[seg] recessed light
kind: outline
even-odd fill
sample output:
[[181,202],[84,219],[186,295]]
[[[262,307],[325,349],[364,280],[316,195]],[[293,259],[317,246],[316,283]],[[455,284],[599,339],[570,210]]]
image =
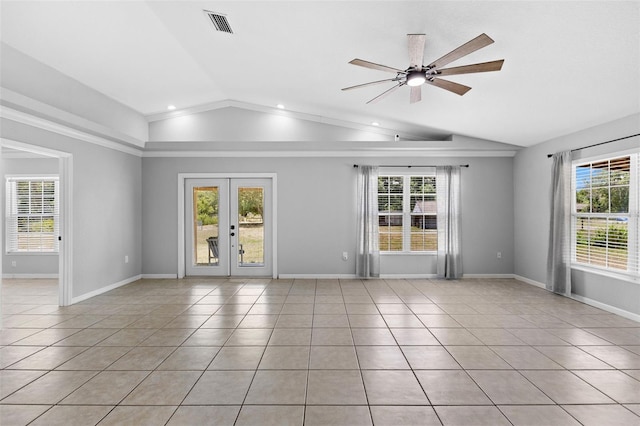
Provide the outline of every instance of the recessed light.
[[375,121],[370,124],[374,126],[379,126],[380,124],[379,122],[375,122]]
[[169,105],[168,104],[167,109],[171,111],[176,109],[176,106],[174,105]]
[[283,109],[286,107],[282,104],[278,104],[276,105],[278,109]]

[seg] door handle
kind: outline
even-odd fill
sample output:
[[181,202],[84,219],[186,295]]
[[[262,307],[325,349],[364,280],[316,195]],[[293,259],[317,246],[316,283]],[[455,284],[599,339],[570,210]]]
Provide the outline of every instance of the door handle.
[[231,225],[230,228],[232,230],[236,229],[235,228],[235,225]]

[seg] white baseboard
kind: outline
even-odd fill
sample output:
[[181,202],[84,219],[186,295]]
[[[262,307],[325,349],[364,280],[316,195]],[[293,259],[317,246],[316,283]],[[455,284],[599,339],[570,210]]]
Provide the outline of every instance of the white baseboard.
[[[640,315],[591,299],[583,296],[572,293],[570,297],[572,299],[603,310],[623,317],[629,319],[640,322]],[[516,279],[523,282],[546,290],[545,284],[540,282],[516,275],[515,278]]]
[[59,277],[58,273],[52,274],[34,274],[26,273],[24,274],[19,273],[15,274],[2,274],[2,279],[55,279]]
[[437,274],[380,274],[380,278],[383,279],[428,279],[437,278]]
[[177,279],[177,274],[142,274],[141,277],[143,279]]
[[463,274],[463,279],[467,278],[494,279],[512,279],[515,277],[514,274]]
[[137,275],[132,277],[131,277],[121,281],[93,291],[88,293],[83,294],[83,295],[72,298],[71,304],[79,303],[80,302],[110,291],[125,285],[141,279],[143,275]]
[[606,304],[598,301],[575,294],[571,294],[571,299],[572,299],[603,310],[635,321],[640,323],[640,315]]
[[546,289],[546,285],[543,283],[524,277],[518,275],[514,275],[514,278],[519,281],[544,289]]
[[355,274],[279,274],[279,279],[355,279],[357,278]]
[[[354,274],[280,274],[279,279],[354,279],[359,278]],[[437,274],[380,274],[380,279],[433,279],[437,278]],[[512,274],[464,274],[462,278],[475,278],[512,279],[516,277]]]

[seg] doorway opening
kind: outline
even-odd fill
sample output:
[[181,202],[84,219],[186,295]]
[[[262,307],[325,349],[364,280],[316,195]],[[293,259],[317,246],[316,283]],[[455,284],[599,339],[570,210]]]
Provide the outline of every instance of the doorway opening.
[[[58,306],[67,306],[71,304],[72,298],[72,279],[71,270],[72,262],[71,249],[72,237],[71,221],[72,211],[72,154],[7,139],[0,139],[1,154],[3,162],[12,155],[19,157],[52,158],[57,160],[58,187],[57,191],[58,205],[58,222],[55,227],[56,232],[53,238],[58,240],[57,302]],[[22,274],[27,280],[29,276],[37,277],[38,273],[32,274]],[[4,270],[2,276],[13,276],[10,271]],[[2,176],[4,182],[7,172],[3,167]],[[5,238],[5,229],[3,228],[0,235]],[[0,282],[0,293],[3,286]]]

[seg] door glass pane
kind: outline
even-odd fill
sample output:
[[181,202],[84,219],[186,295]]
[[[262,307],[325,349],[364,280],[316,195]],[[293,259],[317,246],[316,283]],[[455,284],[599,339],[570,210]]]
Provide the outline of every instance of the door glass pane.
[[264,220],[263,216],[264,208],[264,188],[260,187],[238,187],[238,264],[241,266],[264,266]]
[[219,260],[218,245],[218,241],[219,231],[218,227],[219,217],[219,192],[218,187],[193,187],[194,237],[194,261],[195,265],[218,265]]

